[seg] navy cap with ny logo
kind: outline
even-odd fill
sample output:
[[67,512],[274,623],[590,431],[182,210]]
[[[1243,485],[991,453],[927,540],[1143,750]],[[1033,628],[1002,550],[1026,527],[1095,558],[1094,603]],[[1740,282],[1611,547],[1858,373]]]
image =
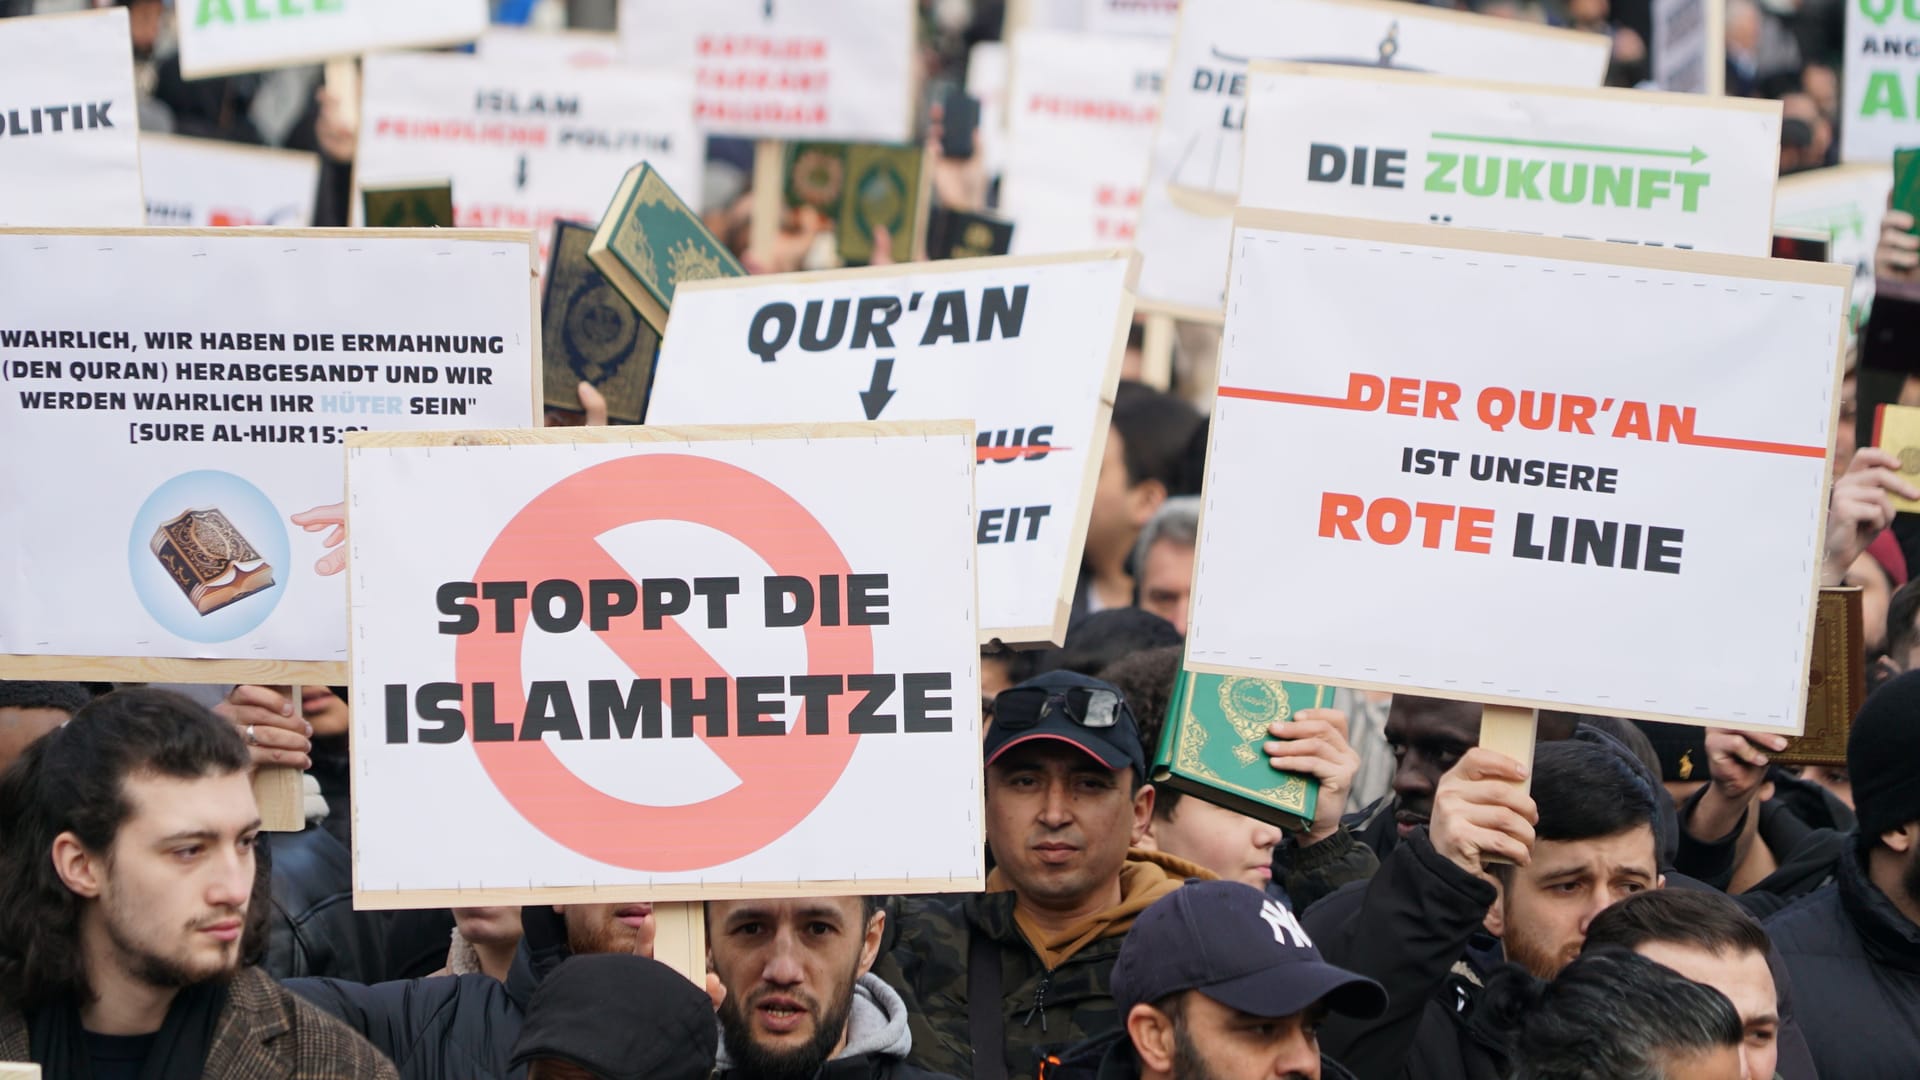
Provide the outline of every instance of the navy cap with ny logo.
[[1294,914],[1251,885],[1227,881],[1192,881],[1158,901],[1139,916],[1124,941],[1112,975],[1112,991],[1122,1016],[1136,1004],[1152,1004],[1189,989],[1248,1015],[1277,1019],[1297,1014],[1324,1000],[1332,1011],[1366,1020],[1380,1016],[1387,1006],[1386,992],[1378,983],[1325,962]]

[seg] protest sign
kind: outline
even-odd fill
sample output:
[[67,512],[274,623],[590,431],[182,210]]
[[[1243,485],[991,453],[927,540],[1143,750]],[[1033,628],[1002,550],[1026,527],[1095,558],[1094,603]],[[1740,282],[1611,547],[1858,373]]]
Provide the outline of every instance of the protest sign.
[[1148,37],[1120,37],[1031,30],[1021,33],[1013,43],[1005,175],[1001,190],[1001,210],[1016,222],[1014,254],[1045,254],[1132,241],[1143,179],[1159,109],[1161,82],[1170,47],[1167,41]]
[[146,224],[157,226],[268,226],[301,227],[312,225],[321,164],[316,153],[250,146],[219,140],[146,133],[140,136],[141,167],[146,203]]
[[1829,260],[1853,267],[1852,325],[1862,326],[1875,292],[1874,252],[1893,181],[1891,166],[1858,164],[1816,169],[1781,177],[1777,186],[1774,212],[1776,225],[1825,231],[1831,239]]
[[609,31],[568,30],[564,31],[539,31],[496,25],[489,28],[476,42],[475,51],[480,58],[499,64],[535,67],[567,66],[572,67],[605,67],[620,64],[622,59],[618,35]]
[[1389,221],[1444,224],[1762,256],[1769,252],[1782,110],[1778,102],[1616,89],[1568,89],[1483,82],[1349,67],[1255,63],[1250,75],[1241,205]]
[[106,11],[0,19],[0,142],[6,164],[0,168],[0,226],[138,226],[144,222],[140,168],[138,104],[135,95],[128,14],[122,8]]
[[1060,642],[1064,635],[1132,311],[1133,256],[1119,251],[1048,257],[1012,257],[681,283],[658,361],[647,416],[648,424],[771,423],[972,418],[978,430],[979,488],[980,635],[1010,643]]
[[597,221],[630,166],[645,159],[680,191],[699,192],[705,140],[693,127],[691,90],[684,76],[646,73],[623,67],[588,69],[524,65],[457,55],[386,55],[367,58],[355,183],[369,185],[434,176],[452,178],[456,221],[462,226],[536,229],[544,245],[556,220]]
[[[1680,252],[1499,233],[1240,210],[1188,636],[1188,667],[1224,673],[1255,673],[1517,706],[1791,733],[1801,730],[1845,331],[1848,271],[1832,265]],[[1351,604],[1352,581],[1394,581],[1394,619]],[[1712,635],[1701,634],[1698,612],[1714,612]]]
[[916,4],[911,0],[843,0],[830,4],[777,0],[621,0],[618,19],[623,48],[628,62],[654,70],[691,69],[695,84],[696,122],[705,133],[754,138],[900,143],[912,140],[912,100]]
[[1874,164],[1888,164],[1895,149],[1920,145],[1920,5],[1910,0],[1856,0],[1846,5],[1845,50],[1842,58],[1843,114],[1839,124],[1841,161]]
[[982,886],[980,715],[974,606],[971,424],[953,422],[695,429],[648,427],[422,435],[357,433],[350,441],[355,816],[384,824],[355,839],[356,908],[976,890]]
[[1220,322],[1225,286],[1231,210],[1239,185],[1248,65],[1255,59],[1352,64],[1547,85],[1598,87],[1603,79],[1611,46],[1604,37],[1426,6],[1371,0],[1184,0],[1135,239],[1142,256],[1141,307],[1202,321]]
[[487,0],[193,0],[180,5],[176,25],[182,74],[188,79],[280,68],[387,50],[472,43],[490,24]]
[[1724,93],[1725,75],[1725,0],[1652,0],[1652,40],[1649,44],[1649,56],[1653,83],[1659,88],[1671,92],[1719,95]]
[[1010,56],[1006,44],[998,41],[984,41],[974,45],[968,52],[965,91],[979,102],[976,150],[983,160],[984,170],[989,182],[1003,175],[1006,148],[1006,92],[1009,79]]
[[527,425],[537,416],[531,242],[524,234],[459,231],[408,233],[237,229],[202,231],[0,231],[0,280],[7,281],[8,314],[0,317],[0,458],[17,464],[0,472],[0,580],[11,582],[0,610],[0,677],[340,683],[346,658],[340,447],[348,430]]
[[1180,0],[1083,0],[1082,25],[1087,31],[1097,34],[1122,34],[1152,37],[1170,41],[1177,29]]

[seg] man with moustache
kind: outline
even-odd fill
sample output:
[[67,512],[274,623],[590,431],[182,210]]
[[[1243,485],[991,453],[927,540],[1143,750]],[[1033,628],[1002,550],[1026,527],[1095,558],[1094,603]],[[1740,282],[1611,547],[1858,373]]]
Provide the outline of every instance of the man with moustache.
[[247,748],[238,734],[198,704],[165,691],[134,688],[103,696],[82,708],[69,723],[34,742],[0,778],[0,1060],[37,1062],[48,1077],[102,1080],[188,1080],[202,1076],[318,1079],[396,1076],[393,1067],[362,1039],[285,989],[257,967],[242,966],[243,942],[257,938],[255,850],[261,823],[252,792]]
[[871,897],[819,897],[815,898],[711,902],[706,905],[710,962],[726,992],[719,1009],[721,1036],[717,1075],[724,1080],[936,1080],[938,1075],[906,1064],[912,1044],[905,1003],[891,987],[870,973],[884,934],[886,914]]

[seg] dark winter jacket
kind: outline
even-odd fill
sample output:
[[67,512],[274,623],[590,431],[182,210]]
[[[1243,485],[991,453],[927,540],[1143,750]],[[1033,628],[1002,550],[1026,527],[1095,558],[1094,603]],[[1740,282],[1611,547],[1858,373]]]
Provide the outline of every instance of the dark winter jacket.
[[[883,981],[868,973],[857,981],[847,1023],[846,1043],[840,1054],[830,1061],[816,1074],[814,1080],[954,1080],[907,1064],[906,1059],[912,1045],[905,1002]],[[732,1064],[723,1040],[718,1057],[715,1080],[758,1080]]]
[[[1138,1057],[1126,1032],[1121,1030],[1085,1042],[1069,1049],[1048,1062],[1041,1073],[1042,1080],[1138,1080],[1141,1073]],[[1354,1080],[1353,1074],[1324,1055],[1321,1060],[1321,1080]]]
[[1800,1020],[1820,1075],[1835,1080],[1909,1080],[1920,1073],[1920,932],[1867,877],[1863,856],[1855,848],[1836,864],[1837,885],[1817,891],[1768,919],[1766,926],[1792,977]]
[[262,967],[277,979],[315,976],[372,983],[386,978],[387,949],[385,912],[356,912],[352,905],[352,866],[350,852],[326,829],[310,826],[302,831],[262,834],[271,864],[267,951]]

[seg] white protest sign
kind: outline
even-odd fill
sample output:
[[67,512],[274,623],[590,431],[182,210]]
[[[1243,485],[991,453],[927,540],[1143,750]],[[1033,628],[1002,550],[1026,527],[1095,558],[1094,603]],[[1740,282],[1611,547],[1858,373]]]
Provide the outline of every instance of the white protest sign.
[[[341,446],[346,431],[529,425],[538,418],[531,238],[517,233],[233,229],[206,233],[0,230],[0,280],[7,281],[8,310],[0,316],[0,460],[35,464],[0,471],[0,579],[9,582],[0,612],[0,677],[18,677],[55,657],[148,658],[158,674],[166,657],[239,661],[267,675],[263,662],[305,665],[300,682],[338,682],[346,656],[344,552],[332,530],[343,520]],[[69,668],[78,679],[84,670],[127,671],[105,660]]]
[[181,69],[187,79],[285,67],[386,50],[463,44],[474,41],[489,25],[489,7],[486,0],[180,0],[176,21]]
[[1839,124],[1841,139],[1841,161],[1874,164],[1890,164],[1894,150],[1920,145],[1920,4],[1909,0],[1854,0],[1846,5],[1845,50],[1842,57],[1843,111]]
[[1371,0],[1184,0],[1135,241],[1143,256],[1141,306],[1199,320],[1218,322],[1224,295],[1231,208],[1239,185],[1248,65],[1256,59],[1390,66],[1404,70],[1560,86],[1598,87],[1604,78],[1610,47],[1607,38],[1421,5]]
[[624,67],[593,69],[529,65],[457,55],[395,54],[368,57],[364,65],[362,114],[355,183],[368,186],[434,177],[451,178],[456,220],[462,227],[530,228],[547,244],[555,219],[598,222],[628,169],[643,159],[660,171],[676,191],[698,194],[706,142],[693,126],[691,89],[684,75],[647,73]]
[[480,433],[459,437],[355,436],[347,455],[353,574],[354,813],[386,824],[355,839],[355,907],[441,906],[455,889],[462,904],[979,890],[983,883],[979,685],[974,613],[972,425],[948,423],[697,429],[647,428]]
[[1652,0],[1652,40],[1649,45],[1652,81],[1658,88],[1673,92],[1720,95],[1724,93],[1725,73],[1725,0]]
[[1774,214],[1777,226],[1818,230],[1830,237],[1829,261],[1853,267],[1855,276],[1852,293],[1853,325],[1863,325],[1875,291],[1874,253],[1893,182],[1891,165],[1854,164],[1811,170],[1781,177],[1777,186]]
[[1241,205],[1389,221],[1443,224],[1686,248],[1764,258],[1770,251],[1781,116],[1779,102],[1616,89],[1565,89],[1480,82],[1339,66],[1255,63],[1250,77]]
[[134,86],[128,15],[122,7],[96,12],[0,19],[0,171],[0,226],[137,226],[143,223],[137,102]]
[[[1186,656],[1195,670],[1253,671],[1466,700],[1790,733],[1802,729],[1814,598],[1845,334],[1848,271],[1828,265],[1246,210],[1239,215]],[[1394,581],[1394,619],[1340,602],[1354,581]],[[1703,636],[1697,613],[1712,611],[1714,632]]]
[[146,202],[147,224],[157,226],[269,226],[300,227],[312,225],[321,161],[315,153],[250,146],[219,140],[146,133],[140,137],[141,163]]
[[621,0],[618,21],[627,61],[646,68],[691,70],[695,79],[697,124],[708,133],[754,138],[900,143],[912,140],[916,4],[911,0],[837,0],[832,4],[794,0]]
[[1097,252],[1051,257],[1006,257],[681,284],[656,368],[647,417],[648,424],[772,423],[972,418],[979,432],[980,635],[1010,643],[1060,641],[1064,634],[1132,311],[1132,253]]
[[1056,31],[1024,31],[1014,41],[1008,117],[1008,138],[1000,211],[1014,220],[1013,254],[1045,254],[1132,241],[1143,177],[1159,111],[1160,85],[1169,50],[1168,42],[1152,38],[1099,36]]
[[1177,30],[1180,0],[1084,0],[1082,24],[1087,31],[1098,34],[1126,34],[1171,39]]
[[497,63],[533,66],[605,67],[622,63],[622,56],[618,35],[609,31],[540,31],[497,25],[488,29],[476,42],[475,53],[482,58]]

